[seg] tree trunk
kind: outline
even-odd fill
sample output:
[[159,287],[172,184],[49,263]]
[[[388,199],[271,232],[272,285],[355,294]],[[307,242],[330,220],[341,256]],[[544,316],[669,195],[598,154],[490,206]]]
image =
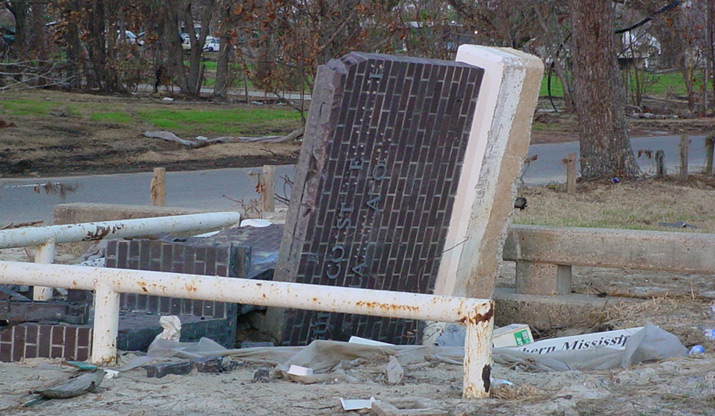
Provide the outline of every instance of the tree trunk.
[[231,15],[231,3],[223,1],[219,3],[220,11],[220,47],[217,58],[216,80],[213,93],[213,98],[224,100],[228,98],[229,78],[229,69],[230,53],[232,48],[230,31]]
[[12,13],[15,21],[15,38],[11,47],[12,50],[17,57],[24,55],[26,48],[26,42],[27,32],[26,28],[27,24],[27,19],[30,7],[30,2],[21,0],[13,0],[15,1],[10,1],[6,4],[6,8]]
[[42,61],[47,60],[48,56],[48,39],[45,19],[47,14],[46,5],[40,2],[36,2],[32,4],[32,32],[29,41],[29,50],[36,55],[36,58]]
[[571,51],[573,58],[574,103],[578,119],[581,166],[581,178],[588,180],[617,177],[624,178],[634,178],[640,174],[629,140],[625,120],[625,89],[620,76],[616,54],[613,30],[613,12],[610,0],[595,0],[586,2],[579,0],[569,0],[572,35]]
[[164,4],[164,14],[166,18],[164,27],[165,31],[165,40],[167,44],[168,52],[168,63],[170,68],[170,72],[175,76],[180,89],[183,94],[189,94],[190,90],[187,81],[183,60],[183,56],[182,41],[179,32],[179,2],[175,1],[166,1]]
[[185,18],[191,46],[189,61],[188,83],[190,95],[200,95],[201,84],[203,73],[201,62],[203,55],[203,49],[210,26],[213,14],[213,9],[215,4],[215,0],[207,0],[204,5],[200,20],[202,31],[197,35],[193,25],[192,2],[188,2],[186,7]]

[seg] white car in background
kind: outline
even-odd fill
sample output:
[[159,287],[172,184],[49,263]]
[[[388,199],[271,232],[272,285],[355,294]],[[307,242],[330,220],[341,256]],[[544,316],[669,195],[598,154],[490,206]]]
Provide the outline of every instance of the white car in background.
[[211,36],[207,36],[206,41],[204,47],[204,51],[217,52],[219,51],[220,47],[220,42],[218,38]]

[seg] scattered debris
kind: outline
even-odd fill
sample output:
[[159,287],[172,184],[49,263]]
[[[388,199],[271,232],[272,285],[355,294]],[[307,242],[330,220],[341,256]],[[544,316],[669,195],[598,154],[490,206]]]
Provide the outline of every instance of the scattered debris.
[[169,102],[173,102],[174,100],[173,98],[169,97],[164,97],[163,96],[162,101]]
[[524,197],[517,197],[514,204],[514,208],[517,209],[521,210],[523,211],[526,207],[527,209],[527,199]]
[[306,376],[313,375],[313,369],[296,365],[291,365],[287,373],[287,374],[291,375],[302,376]]
[[364,345],[381,346],[379,345],[388,346],[393,346],[394,344],[387,343],[385,342],[377,341],[365,338],[355,336],[351,336],[348,342],[351,343]]
[[661,222],[657,224],[660,226],[667,227],[680,228],[684,228],[697,229],[698,227],[691,225],[681,221],[677,221],[677,222],[670,223],[666,222]]
[[495,329],[493,332],[492,342],[494,347],[508,347],[525,345],[535,342],[529,326],[525,324],[511,324],[506,326]]
[[377,401],[373,396],[369,399],[343,399],[341,396],[340,401],[344,410],[347,411],[369,409],[371,409],[373,404]]
[[705,353],[705,349],[703,346],[699,345],[695,345],[688,351],[688,355],[704,354]]
[[107,379],[109,379],[118,378],[120,373],[119,372],[119,371],[111,369],[104,369],[105,374],[104,378]]
[[242,364],[241,362],[233,360],[228,357],[220,356],[213,356],[209,357],[202,357],[196,358],[191,361],[196,369],[198,373],[221,373],[230,372],[234,370]]
[[83,371],[75,374],[69,379],[48,387],[31,392],[40,396],[22,404],[22,407],[26,407],[51,399],[63,399],[75,397],[90,392],[95,392],[101,384],[105,374],[102,370],[87,372]]
[[401,383],[403,379],[404,375],[404,371],[398,360],[395,356],[390,356],[388,364],[385,367],[385,372],[386,380],[387,384],[392,385],[396,385]]
[[169,362],[157,363],[144,366],[146,370],[146,376],[150,378],[161,378],[169,374],[180,375],[186,375],[190,373],[194,367],[191,361],[171,361]]
[[270,369],[266,367],[261,367],[263,368],[260,368],[254,373],[253,380],[254,383],[258,382],[262,383],[266,383],[270,382]]
[[180,341],[181,322],[179,318],[173,314],[169,316],[160,316],[159,323],[163,329],[163,331],[155,337],[155,340],[159,339],[175,341]]
[[71,366],[75,367],[81,370],[97,370],[100,368],[99,367],[93,364],[85,362],[75,361],[65,361],[64,363]]
[[544,340],[518,347],[500,348],[493,349],[494,362],[509,366],[521,366],[527,369],[537,371],[601,370],[621,367],[625,368],[631,365],[643,362],[663,360],[669,358],[686,356],[688,351],[676,336],[649,323],[645,327],[588,334]]

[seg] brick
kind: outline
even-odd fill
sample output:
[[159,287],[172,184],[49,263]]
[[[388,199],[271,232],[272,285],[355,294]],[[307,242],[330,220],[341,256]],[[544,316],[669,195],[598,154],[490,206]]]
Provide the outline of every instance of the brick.
[[[280,253],[275,280],[376,288],[425,293],[433,286],[441,256],[419,256],[421,248],[430,244],[423,229],[431,225],[435,231],[429,236],[444,245],[458,182],[424,168],[428,161],[435,167],[441,160],[453,168],[450,178],[456,177],[468,140],[476,94],[475,88],[445,88],[457,78],[467,73],[476,86],[481,79],[482,69],[454,62],[353,53],[320,68],[311,113],[316,122],[307,128],[295,181],[295,189],[305,189],[304,194],[292,200],[283,237],[286,246],[296,251]],[[357,328],[369,329],[379,337],[392,336],[391,343],[415,343],[417,333],[416,321],[393,321],[372,317],[354,318],[335,313],[326,332],[307,331],[308,327],[315,327],[317,316],[315,312],[297,311],[268,321],[279,322],[271,332],[284,343],[304,345],[310,341],[309,336],[346,340],[351,335],[368,335],[353,332]],[[424,224],[415,212],[437,196],[443,200],[444,209],[429,216],[430,222]],[[322,169],[316,172],[314,158]],[[440,181],[428,186],[436,176]],[[354,329],[343,322],[354,322]],[[343,92],[354,86],[350,95]],[[395,255],[398,246],[403,255]]]

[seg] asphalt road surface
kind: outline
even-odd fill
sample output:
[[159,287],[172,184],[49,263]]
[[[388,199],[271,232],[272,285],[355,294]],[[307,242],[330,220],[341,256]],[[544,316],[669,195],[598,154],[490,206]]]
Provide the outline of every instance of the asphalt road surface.
[[[149,189],[152,172],[143,173],[23,179],[0,179],[0,227],[9,224],[41,220],[50,225],[55,204],[77,202],[143,205],[150,205]],[[259,172],[257,168],[183,172],[166,172],[166,206],[218,210],[236,210],[241,208],[240,200],[247,202],[258,197],[255,188],[257,178],[249,172]],[[529,155],[538,155],[538,159],[530,164],[523,178],[525,185],[537,185],[565,182],[565,168],[561,160],[569,153],[578,153],[578,142],[532,145],[529,150]],[[653,151],[664,150],[668,172],[673,175],[678,167],[678,149],[679,137],[666,136],[651,138],[632,138],[634,152],[645,149]],[[703,170],[704,162],[704,136],[691,136],[689,151],[689,171]],[[46,192],[43,188],[35,189],[35,185],[49,182],[61,183],[77,188],[62,195],[56,192]],[[641,156],[638,160],[644,173],[653,173],[655,168],[654,160]],[[277,170],[277,177],[292,176],[294,166],[280,166]],[[281,195],[285,195],[283,181],[277,178],[276,191]]]

